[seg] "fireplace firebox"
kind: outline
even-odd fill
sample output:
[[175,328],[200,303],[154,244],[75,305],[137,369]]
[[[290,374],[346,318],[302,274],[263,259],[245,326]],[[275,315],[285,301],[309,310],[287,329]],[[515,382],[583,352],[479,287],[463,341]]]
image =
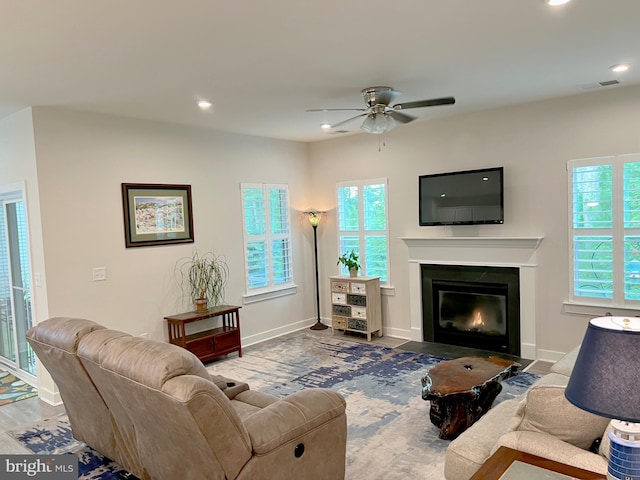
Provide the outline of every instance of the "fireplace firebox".
[[421,264],[422,279],[423,332],[425,341],[475,348],[520,356],[520,348],[519,268],[457,265],[435,265]]

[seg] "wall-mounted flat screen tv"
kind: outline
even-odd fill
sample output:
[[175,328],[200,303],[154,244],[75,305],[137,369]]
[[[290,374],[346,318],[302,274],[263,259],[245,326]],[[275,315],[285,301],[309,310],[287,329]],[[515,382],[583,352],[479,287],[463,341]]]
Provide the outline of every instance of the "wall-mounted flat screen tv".
[[485,169],[461,171],[419,176],[419,226],[454,225],[493,224],[503,224],[504,218],[503,167],[494,167]]

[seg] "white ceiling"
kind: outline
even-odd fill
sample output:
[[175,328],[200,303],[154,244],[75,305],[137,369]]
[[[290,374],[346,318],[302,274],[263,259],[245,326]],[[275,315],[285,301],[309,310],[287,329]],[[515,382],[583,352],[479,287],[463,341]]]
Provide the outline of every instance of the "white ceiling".
[[[0,4],[0,117],[28,106],[52,106],[179,123],[267,137],[304,141],[320,140],[339,136],[321,131],[321,122],[336,123],[358,112],[307,113],[308,108],[364,108],[360,90],[373,85],[388,85],[403,93],[394,103],[448,96],[456,97],[456,105],[416,109],[406,112],[426,119],[541,99],[570,95],[640,83],[640,0],[574,0],[566,6],[551,8],[542,0],[328,0],[320,1],[290,0],[3,0]],[[631,71],[614,75],[607,67],[620,62],[631,63]],[[204,97],[215,104],[211,112],[201,112],[194,103]],[[618,78],[620,86],[600,87],[597,83]],[[344,128],[358,134],[361,121],[348,123]]]

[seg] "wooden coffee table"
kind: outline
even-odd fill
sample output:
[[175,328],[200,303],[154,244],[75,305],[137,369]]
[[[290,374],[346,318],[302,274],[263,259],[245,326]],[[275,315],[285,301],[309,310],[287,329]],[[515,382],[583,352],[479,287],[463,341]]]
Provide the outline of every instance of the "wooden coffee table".
[[[556,472],[558,480],[572,479],[591,480],[597,480],[606,479],[605,475],[560,463],[555,461],[502,446],[491,456],[469,480],[519,480],[556,479],[550,472]],[[516,470],[523,471],[513,462],[521,462],[529,466],[539,467],[530,469],[525,476],[517,474]]]
[[440,428],[439,437],[443,439],[452,439],[456,437],[488,411],[496,397],[502,390],[501,381],[517,374],[520,363],[492,356],[487,358],[479,357],[462,357],[457,359],[442,361],[434,367],[430,369],[426,376],[422,378],[422,398],[431,402],[430,415],[431,422]]

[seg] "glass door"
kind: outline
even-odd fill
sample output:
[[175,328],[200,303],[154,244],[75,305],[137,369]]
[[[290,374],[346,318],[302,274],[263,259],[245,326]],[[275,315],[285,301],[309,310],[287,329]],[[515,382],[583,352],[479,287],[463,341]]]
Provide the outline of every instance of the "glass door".
[[31,290],[30,267],[26,210],[21,191],[0,195],[0,361],[11,370],[21,371],[35,378],[36,373],[35,356],[25,337],[26,332],[32,325]]

